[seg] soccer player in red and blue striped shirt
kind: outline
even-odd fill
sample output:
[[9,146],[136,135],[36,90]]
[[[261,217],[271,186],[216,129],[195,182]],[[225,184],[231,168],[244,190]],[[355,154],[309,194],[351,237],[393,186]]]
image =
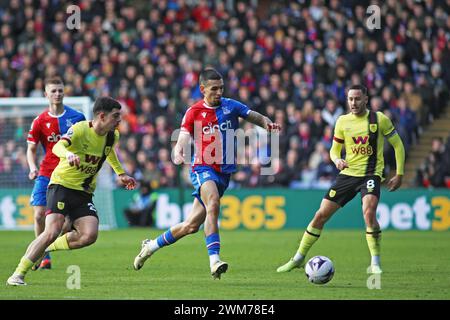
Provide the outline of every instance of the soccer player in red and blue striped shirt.
[[141,250],[134,262],[134,269],[139,270],[145,262],[154,252],[162,247],[172,244],[186,235],[197,232],[203,222],[207,250],[209,255],[211,274],[214,279],[220,279],[222,273],[227,272],[228,264],[220,259],[220,241],[218,223],[220,200],[228,186],[231,174],[237,170],[235,156],[236,144],[234,132],[239,128],[239,117],[269,131],[278,131],[280,126],[261,114],[251,110],[245,105],[235,100],[223,97],[224,85],[222,76],[215,69],[206,69],[200,73],[200,90],[204,98],[193,105],[187,110],[181,125],[181,131],[173,154],[175,164],[184,164],[184,150],[190,150],[190,141],[193,136],[195,149],[190,176],[195,190],[192,195],[195,197],[191,213],[186,220],[170,228],[156,239],[143,241]]

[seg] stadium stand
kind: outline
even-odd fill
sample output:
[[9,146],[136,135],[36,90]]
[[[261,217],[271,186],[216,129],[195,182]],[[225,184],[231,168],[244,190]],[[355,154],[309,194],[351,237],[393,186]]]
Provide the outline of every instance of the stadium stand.
[[[120,129],[123,138],[120,147],[120,155],[128,173],[139,179],[145,179],[160,187],[176,185],[176,169],[170,159],[170,134],[177,128],[188,105],[199,99],[198,74],[204,66],[213,66],[225,76],[225,96],[239,99],[254,109],[283,123],[281,146],[282,159],[275,177],[268,179],[258,177],[258,165],[247,165],[236,175],[232,187],[276,185],[298,188],[326,187],[336,174],[326,156],[331,143],[334,120],[345,111],[345,88],[351,84],[361,83],[369,88],[371,109],[383,112],[393,120],[403,140],[409,156],[426,132],[440,118],[449,116],[445,109],[448,104],[450,83],[450,5],[448,1],[429,1],[395,0],[379,1],[382,17],[380,30],[371,30],[366,27],[368,1],[337,0],[259,1],[154,0],[148,1],[107,0],[103,1],[82,0],[78,2],[81,9],[81,29],[72,31],[66,28],[66,9],[73,1],[35,0],[0,1],[0,97],[41,97],[43,78],[57,74],[64,78],[68,96],[88,96],[94,99],[105,94],[115,97],[123,104],[124,116]],[[29,119],[18,118],[13,124],[0,119],[0,183],[12,183],[18,186],[32,186],[27,177],[25,150]],[[410,179],[418,186],[450,187],[450,139],[434,139],[431,152],[420,169],[415,170],[425,156],[420,157],[405,169],[418,175]],[[386,150],[387,169],[396,164],[391,150]]]

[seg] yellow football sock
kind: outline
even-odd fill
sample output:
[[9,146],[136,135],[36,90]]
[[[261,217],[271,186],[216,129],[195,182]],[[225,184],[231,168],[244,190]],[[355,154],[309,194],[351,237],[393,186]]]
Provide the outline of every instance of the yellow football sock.
[[29,271],[34,264],[31,260],[24,256],[25,257],[22,257],[15,271],[16,274],[19,274],[23,276]]
[[67,238],[67,233],[59,237],[50,245],[48,247],[46,250],[47,252],[59,250],[70,250]]
[[380,245],[381,239],[381,230],[379,229],[371,228],[367,227],[366,232],[366,238],[371,256],[379,256],[381,251]]
[[321,229],[313,228],[310,223],[307,228],[302,238],[297,252],[304,256],[306,256],[308,252],[312,246],[318,239],[320,236],[322,230]]

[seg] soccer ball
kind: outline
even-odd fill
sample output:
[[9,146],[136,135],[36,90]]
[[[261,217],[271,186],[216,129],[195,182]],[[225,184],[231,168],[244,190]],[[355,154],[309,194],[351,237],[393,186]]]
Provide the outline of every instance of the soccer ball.
[[307,277],[309,281],[315,284],[324,284],[328,282],[333,278],[334,272],[334,267],[332,261],[328,258],[324,256],[315,256],[310,259],[305,266],[305,272]]

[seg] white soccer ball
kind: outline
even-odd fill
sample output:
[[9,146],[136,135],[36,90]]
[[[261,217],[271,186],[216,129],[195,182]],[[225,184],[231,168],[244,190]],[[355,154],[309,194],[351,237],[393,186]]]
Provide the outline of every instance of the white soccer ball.
[[305,266],[305,272],[307,277],[309,281],[315,284],[324,284],[330,281],[333,277],[335,270],[332,261],[328,258],[324,256],[315,256],[308,261]]

